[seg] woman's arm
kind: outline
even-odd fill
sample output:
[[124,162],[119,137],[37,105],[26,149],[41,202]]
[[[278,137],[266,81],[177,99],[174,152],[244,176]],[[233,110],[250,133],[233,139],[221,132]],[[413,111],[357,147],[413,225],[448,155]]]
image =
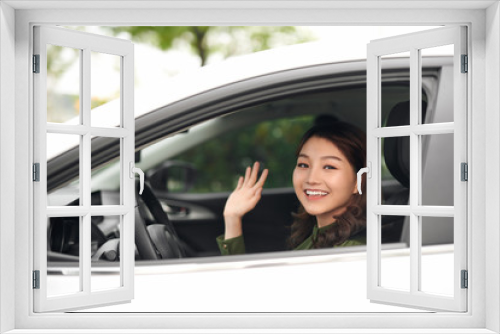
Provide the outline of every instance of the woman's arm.
[[237,237],[242,235],[242,220],[243,216],[254,208],[257,204],[261,197],[262,189],[268,174],[267,168],[263,171],[259,179],[257,180],[260,164],[256,161],[251,169],[251,167],[247,167],[244,177],[239,178],[237,186],[228,199],[224,210],[225,230],[225,239]]

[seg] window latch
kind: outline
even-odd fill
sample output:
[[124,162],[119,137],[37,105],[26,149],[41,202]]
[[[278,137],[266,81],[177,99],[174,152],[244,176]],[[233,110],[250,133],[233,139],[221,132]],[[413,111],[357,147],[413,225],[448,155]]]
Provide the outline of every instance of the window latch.
[[139,194],[142,194],[144,187],[144,173],[140,168],[134,167],[134,162],[130,162],[129,164],[130,170],[130,175],[129,175],[131,179],[134,179],[136,173],[139,174],[140,180],[140,189]]
[[368,166],[364,168],[361,168],[357,173],[357,186],[358,192],[361,196],[362,192],[361,188],[362,182],[362,175],[363,173],[367,173],[367,177],[370,178],[371,178],[371,162],[367,162]]

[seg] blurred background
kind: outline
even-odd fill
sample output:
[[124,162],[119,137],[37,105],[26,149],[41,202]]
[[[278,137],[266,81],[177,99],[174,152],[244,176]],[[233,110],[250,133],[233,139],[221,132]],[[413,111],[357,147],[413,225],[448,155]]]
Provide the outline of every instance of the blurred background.
[[[212,64],[234,57],[279,47],[309,42],[330,43],[332,52],[336,58],[347,58],[353,54],[365,54],[366,45],[370,40],[428,29],[431,27],[342,27],[320,26],[152,26],[116,27],[82,26],[80,27],[64,27],[72,29],[130,40],[135,44],[135,91],[147,90],[157,82]],[[48,51],[48,76],[47,81],[49,95],[48,122],[62,123],[79,115],[78,85],[71,84],[79,70],[79,55],[78,50],[53,46]],[[120,67],[113,58],[97,54],[99,67],[94,70],[99,74],[99,80],[92,81],[92,109],[119,97],[119,85],[110,84],[105,78],[113,79],[119,76]]]

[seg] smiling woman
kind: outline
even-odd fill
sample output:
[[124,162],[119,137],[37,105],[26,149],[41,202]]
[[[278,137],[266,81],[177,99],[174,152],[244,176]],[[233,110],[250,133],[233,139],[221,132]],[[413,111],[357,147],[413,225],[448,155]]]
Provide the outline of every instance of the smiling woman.
[[[293,186],[298,199],[301,204],[291,229],[292,233],[288,243],[291,249],[301,250],[305,249],[362,245],[367,242],[364,234],[366,223],[366,193],[359,194],[357,190],[356,171],[365,166],[366,160],[365,136],[363,132],[350,124],[338,122],[325,125],[318,125],[306,132],[297,151],[297,164],[293,174]],[[244,177],[240,177],[236,188],[228,199],[224,212],[225,228],[225,235],[217,238],[222,255],[245,253],[242,224],[242,217],[255,208],[261,197],[262,190],[268,174],[268,169],[264,170],[258,179],[258,172],[260,165],[256,162],[252,168],[248,167]],[[362,190],[366,187],[365,181],[362,181]]]
[[300,246],[299,241],[312,232],[315,226],[326,229],[324,233],[320,233],[317,239],[312,243],[311,248],[320,248],[338,246],[346,246],[349,240],[350,244],[364,244],[364,236],[360,235],[365,230],[366,222],[366,195],[364,190],[367,182],[362,178],[362,195],[357,192],[356,172],[366,165],[366,138],[362,131],[351,125],[341,122],[337,122],[333,124],[314,127],[305,134],[298,151],[298,161],[293,176],[293,185],[301,206],[292,226],[292,235],[289,242],[293,248]]

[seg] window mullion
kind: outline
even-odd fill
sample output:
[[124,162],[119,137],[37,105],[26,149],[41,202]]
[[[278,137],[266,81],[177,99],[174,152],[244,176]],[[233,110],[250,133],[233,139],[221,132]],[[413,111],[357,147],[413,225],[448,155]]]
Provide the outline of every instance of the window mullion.
[[[81,196],[84,207],[88,207],[90,211],[91,201],[91,183],[90,185],[91,177],[90,173],[91,171],[91,135],[89,130],[82,136],[82,146],[80,163],[81,167],[80,173],[82,174],[81,181]],[[91,108],[90,104],[91,74],[90,53],[90,49],[84,49],[83,52],[81,71],[81,76],[82,80],[81,85],[81,115],[83,127],[89,129],[91,123],[90,116]]]
[[420,152],[419,137],[413,130],[418,126],[421,104],[421,90],[419,50],[413,47],[410,51],[410,126],[412,130],[410,134],[410,206],[411,210],[410,217],[410,291],[414,294],[418,292],[420,279],[420,244],[419,221],[419,217],[415,215],[413,211],[420,203],[419,197],[420,192]]
[[[82,150],[80,162],[81,166],[80,172],[82,176],[81,179],[81,195],[83,207],[85,213],[83,217],[80,239],[81,258],[80,259],[82,267],[80,273],[83,284],[83,291],[86,295],[91,293],[90,278],[91,280],[91,218],[90,214],[91,200],[91,135],[89,130],[82,137]],[[90,53],[89,49],[83,49],[82,65],[80,69],[82,81],[81,84],[81,117],[83,127],[89,129],[91,123],[90,118],[91,107],[90,104],[90,90],[91,74]]]
[[414,294],[418,293],[419,289],[420,281],[420,256],[421,252],[420,239],[421,234],[420,231],[419,216],[412,213],[410,216],[410,293]]
[[48,207],[46,211],[48,217],[82,217],[89,213],[94,216],[102,216],[123,215],[131,211],[130,209],[122,205],[100,205],[98,206],[87,207],[83,206],[52,206]]
[[[135,138],[134,140],[135,129],[134,110],[133,112],[134,100],[133,88],[134,82],[134,70],[133,72],[134,57],[133,52],[122,56],[121,63],[121,88],[123,92],[121,96],[121,122],[122,128],[126,131],[126,135],[121,139],[121,153],[123,156],[121,170],[121,188],[123,189],[121,202],[129,212],[121,218],[122,241],[120,245],[122,254],[126,254],[129,258],[134,259],[134,211],[135,205],[134,196],[129,195],[135,193],[135,183],[130,181],[130,164],[135,162],[134,150],[135,146]],[[125,262],[123,260],[121,264],[122,280],[122,286],[131,293],[131,299],[133,295],[134,275],[134,261],[129,261]],[[125,249],[125,245],[131,245]]]
[[380,57],[373,53],[373,51],[369,46],[367,61],[367,77],[369,82],[367,82],[367,108],[373,112],[367,114],[367,124],[372,125],[367,127],[367,163],[371,163],[372,169],[372,177],[367,179],[367,262],[367,270],[368,274],[367,291],[369,298],[373,299],[381,280],[381,270],[379,245],[380,243],[380,217],[374,212],[374,208],[381,204],[380,198],[379,181],[380,169],[379,164],[380,150],[380,139],[374,134],[381,125],[380,121],[381,105],[381,80]]
[[[412,129],[415,134],[422,135],[445,134],[451,134],[455,133],[455,126],[453,122],[448,122],[446,123],[441,123],[421,124],[417,125],[414,127]],[[419,109],[421,110],[421,106]]]
[[80,261],[82,268],[80,272],[81,281],[83,285],[83,290],[82,288],[84,294],[90,294],[91,292],[90,279],[91,281],[91,218],[90,214],[86,214],[83,218],[82,227],[81,229],[82,233],[80,237],[80,244],[81,254]]
[[400,215],[408,216],[412,213],[419,216],[440,217],[454,217],[455,213],[455,206],[414,206],[412,207],[408,205],[377,205],[373,207],[372,213],[379,215],[389,215],[402,216]]
[[[48,123],[47,126],[47,133],[65,134],[84,135],[89,132],[94,136],[110,137],[117,138],[121,138],[126,136],[131,133],[125,129],[121,128],[111,128],[93,127],[81,125],[52,124]],[[81,110],[85,110],[82,107]]]
[[402,126],[388,127],[378,128],[373,130],[373,135],[379,138],[386,138],[393,137],[408,136],[411,132],[420,135],[445,134],[451,134],[455,133],[455,124],[452,122],[447,122],[445,123],[419,124],[412,126]]

